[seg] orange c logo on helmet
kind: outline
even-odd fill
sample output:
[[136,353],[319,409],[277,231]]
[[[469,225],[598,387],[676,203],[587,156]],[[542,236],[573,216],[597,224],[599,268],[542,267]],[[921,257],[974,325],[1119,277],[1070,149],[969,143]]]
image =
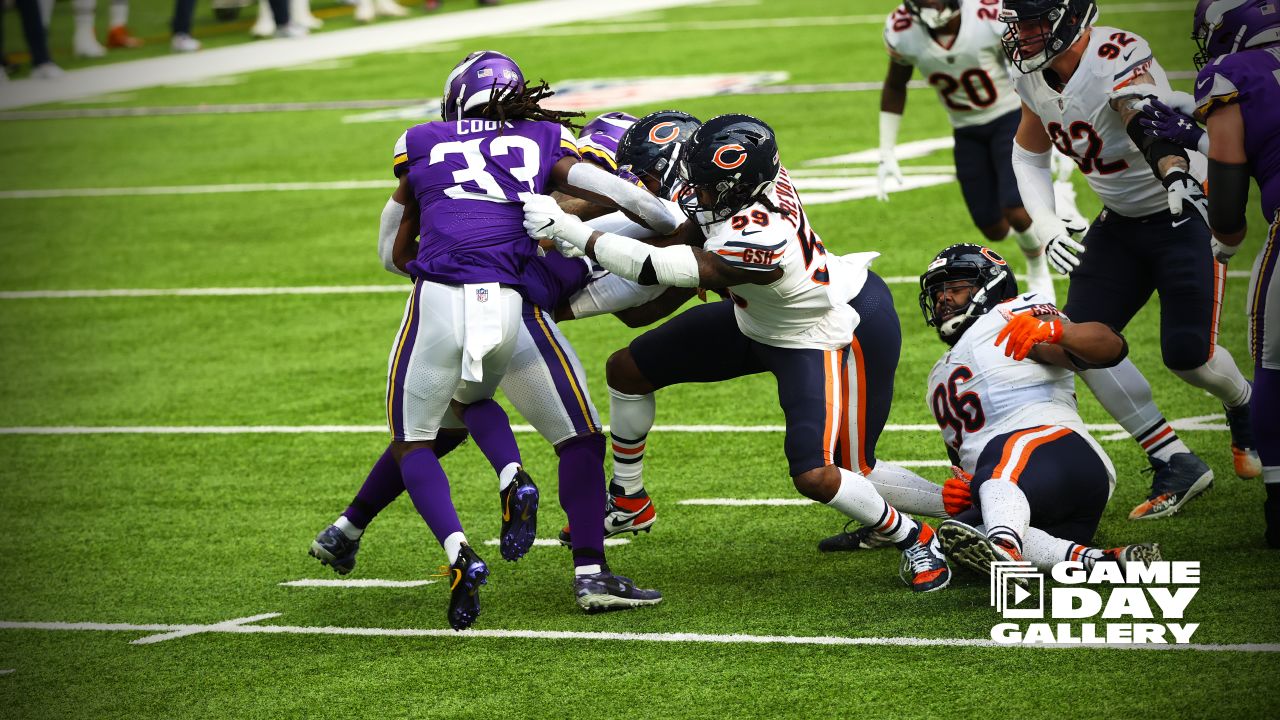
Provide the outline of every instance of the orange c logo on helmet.
[[[715,164],[724,169],[733,169],[738,167],[744,163],[747,157],[746,149],[739,144],[730,144],[721,147],[716,150],[712,159]],[[736,159],[728,160],[723,156],[732,152],[738,152]]]
[[654,126],[649,133],[649,140],[657,144],[665,144],[674,141],[680,134],[680,130],[679,126],[672,122],[663,122]]
[[996,264],[1003,266],[1007,265],[1006,261],[999,255],[987,248],[983,246],[980,251],[981,254]]

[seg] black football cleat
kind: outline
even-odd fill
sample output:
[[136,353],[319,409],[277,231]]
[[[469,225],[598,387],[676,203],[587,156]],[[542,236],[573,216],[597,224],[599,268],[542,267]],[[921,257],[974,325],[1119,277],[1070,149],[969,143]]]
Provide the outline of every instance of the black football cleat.
[[838,534],[825,538],[818,543],[819,552],[839,552],[876,549],[893,546],[893,542],[887,537],[875,531],[869,526],[860,526],[851,531],[847,528],[856,521],[850,520],[845,526],[844,530]]
[[662,594],[658,590],[638,588],[630,578],[615,575],[606,569],[598,573],[576,576],[574,582],[576,601],[580,608],[589,613],[595,613],[616,610],[629,609],[661,603]]
[[338,574],[343,575],[350,574],[356,563],[356,555],[359,549],[360,539],[350,540],[336,525],[330,525],[317,535],[310,547],[309,554],[313,557],[319,559],[322,565],[331,566]]
[[440,576],[447,577],[450,583],[450,597],[447,614],[449,623],[452,628],[460,631],[468,628],[474,623],[480,612],[480,604],[478,594],[479,587],[487,583],[488,570],[487,566],[468,545],[463,544],[457,559],[452,565],[440,567],[445,572]]
[[1132,510],[1129,515],[1130,520],[1156,519],[1170,516],[1176,513],[1189,501],[1212,487],[1214,476],[1212,469],[1193,453],[1175,453],[1167,463],[1151,458],[1151,470],[1154,474],[1152,489],[1147,499]]
[[921,522],[903,544],[899,576],[915,592],[932,592],[943,589],[949,584],[951,576],[950,570],[935,532],[928,524]]
[[500,494],[502,513],[502,521],[500,535],[500,549],[502,557],[509,561],[516,561],[523,557],[531,548],[536,537],[537,513],[539,502],[539,492],[530,475],[521,468],[512,481]]

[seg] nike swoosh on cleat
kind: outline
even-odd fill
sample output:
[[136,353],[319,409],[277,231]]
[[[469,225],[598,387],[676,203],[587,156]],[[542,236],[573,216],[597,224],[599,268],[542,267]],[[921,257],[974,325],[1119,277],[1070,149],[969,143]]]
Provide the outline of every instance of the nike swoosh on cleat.
[[622,529],[647,509],[649,505],[634,512],[624,514],[620,522],[616,521],[613,514],[606,518],[606,523],[613,529]]

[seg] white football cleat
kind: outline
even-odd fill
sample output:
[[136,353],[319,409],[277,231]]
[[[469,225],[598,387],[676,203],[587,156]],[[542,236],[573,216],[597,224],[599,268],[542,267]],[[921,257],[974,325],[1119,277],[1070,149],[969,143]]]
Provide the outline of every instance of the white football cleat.
[[311,30],[315,30],[320,28],[324,25],[324,21],[312,14],[310,6],[310,0],[290,0],[290,19],[291,23],[297,23]]
[[34,67],[29,76],[34,79],[53,79],[61,77],[66,73],[61,67],[50,61],[46,62]]
[[406,17],[408,14],[408,10],[394,0],[374,0],[374,4],[377,15],[388,17]]
[[256,21],[250,30],[250,35],[256,38],[270,38],[274,36],[277,28],[273,13],[267,0],[259,0],[258,7],[258,13]]
[[201,49],[202,45],[199,41],[188,34],[181,33],[173,35],[171,42],[171,51],[178,53],[186,53],[195,52]]
[[75,33],[73,44],[73,49],[75,57],[80,58],[100,58],[105,56],[107,52],[106,48],[100,44],[94,35],[91,33]]
[[304,25],[292,21],[286,25],[277,28],[274,36],[278,38],[295,39],[306,37],[310,34],[310,30]]

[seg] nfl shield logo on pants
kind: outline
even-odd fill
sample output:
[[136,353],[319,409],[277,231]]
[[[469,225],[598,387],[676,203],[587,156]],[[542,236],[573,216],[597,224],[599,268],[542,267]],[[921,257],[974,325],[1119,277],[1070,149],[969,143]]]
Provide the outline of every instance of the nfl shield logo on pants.
[[477,288],[475,292],[476,292],[476,301],[482,303],[487,302],[489,296],[489,292],[487,288]]

